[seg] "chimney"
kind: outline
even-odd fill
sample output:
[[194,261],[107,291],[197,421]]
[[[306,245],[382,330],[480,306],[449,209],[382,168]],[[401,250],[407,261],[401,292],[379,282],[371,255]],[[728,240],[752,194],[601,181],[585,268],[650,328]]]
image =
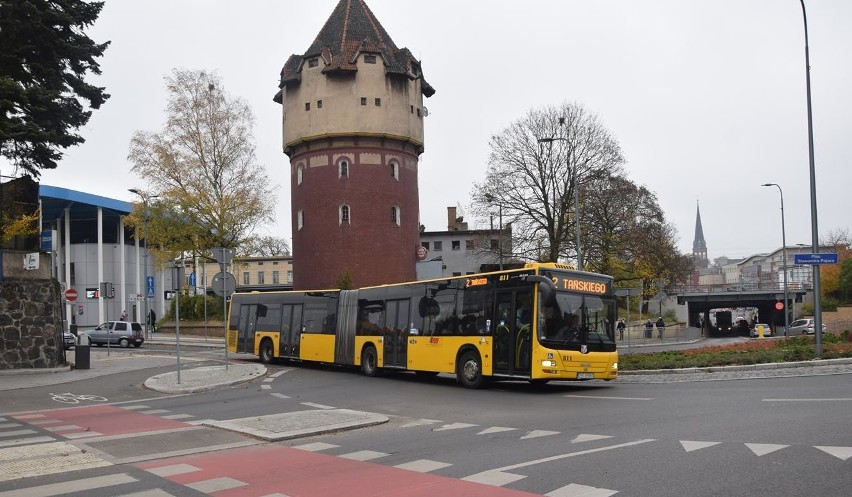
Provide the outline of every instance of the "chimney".
[[447,207],[448,215],[448,222],[447,231],[456,231],[457,215],[457,211],[456,207]]

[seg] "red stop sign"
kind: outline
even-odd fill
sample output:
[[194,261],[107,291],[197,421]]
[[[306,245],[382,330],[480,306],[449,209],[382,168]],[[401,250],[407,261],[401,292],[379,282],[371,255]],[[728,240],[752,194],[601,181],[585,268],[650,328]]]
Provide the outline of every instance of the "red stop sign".
[[776,302],[775,306],[776,310],[783,310],[784,306],[784,303],[782,302]]
[[74,289],[73,288],[69,288],[65,293],[65,299],[72,302],[76,300],[78,296],[78,292]]

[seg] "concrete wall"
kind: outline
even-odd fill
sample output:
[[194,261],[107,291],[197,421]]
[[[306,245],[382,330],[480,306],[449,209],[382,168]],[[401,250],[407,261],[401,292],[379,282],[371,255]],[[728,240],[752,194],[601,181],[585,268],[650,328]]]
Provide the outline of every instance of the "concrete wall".
[[49,368],[57,367],[65,364],[65,351],[62,339],[62,316],[60,304],[60,285],[55,279],[27,279],[6,277],[0,284],[0,369]]

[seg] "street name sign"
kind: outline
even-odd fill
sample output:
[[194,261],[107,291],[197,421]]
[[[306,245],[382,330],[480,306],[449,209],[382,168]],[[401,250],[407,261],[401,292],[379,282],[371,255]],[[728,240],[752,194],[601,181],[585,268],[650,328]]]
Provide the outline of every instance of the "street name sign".
[[838,264],[838,253],[812,253],[810,254],[794,254],[794,264],[799,265],[809,265],[832,264]]

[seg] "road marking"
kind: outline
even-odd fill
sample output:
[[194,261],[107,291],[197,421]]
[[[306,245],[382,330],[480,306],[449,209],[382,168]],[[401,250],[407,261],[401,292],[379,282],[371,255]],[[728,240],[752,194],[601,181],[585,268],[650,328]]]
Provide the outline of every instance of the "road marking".
[[488,471],[480,473],[461,478],[462,480],[494,486],[501,487],[510,483],[511,483],[527,477],[525,475],[521,475],[498,471]]
[[721,442],[714,442],[692,441],[680,441],[681,444],[686,451],[689,452],[702,449],[719,444]]
[[46,427],[45,430],[51,432],[63,431],[76,430],[80,430],[83,428],[77,425],[64,425],[62,426]]
[[44,425],[61,423],[65,422],[63,420],[53,419],[45,419],[43,420],[36,420],[28,422],[28,424],[35,426],[44,426]]
[[150,409],[150,406],[146,405],[131,405],[129,406],[122,406],[122,408],[132,410]]
[[100,437],[104,435],[100,432],[90,431],[80,431],[82,432],[66,433],[60,435],[63,437],[69,439],[75,439],[95,437]]
[[414,427],[438,423],[440,422],[440,420],[424,419],[420,419],[416,420],[412,420],[402,425],[402,428]]
[[556,431],[538,430],[534,430],[529,432],[525,435],[521,437],[521,440],[530,439],[548,436],[556,435],[561,432]]
[[228,477],[221,477],[208,480],[200,481],[186,484],[186,486],[194,489],[203,493],[210,494],[216,492],[247,486],[247,483]]
[[571,441],[571,443],[578,443],[611,438],[613,436],[608,436],[591,434],[580,434]]
[[758,456],[761,456],[787,447],[790,445],[766,444],[759,444],[745,443],[746,447],[747,447],[754,453]]
[[153,489],[149,490],[127,494],[123,494],[118,497],[176,497],[172,494],[167,492],[161,489]]
[[21,425],[18,423],[4,423],[0,424],[0,429],[4,429],[16,427],[20,427]]
[[848,402],[852,401],[852,398],[804,398],[800,399],[788,398],[779,398],[775,399],[761,399],[765,402],[839,402]]
[[571,484],[566,486],[545,494],[548,497],[608,497],[616,494],[618,491],[575,484]]
[[162,409],[154,409],[152,410],[146,410],[141,412],[144,414],[153,415],[164,414],[172,411],[168,410]]
[[814,447],[826,453],[839,458],[844,461],[852,457],[852,447],[826,446],[816,446]]
[[21,435],[26,435],[38,433],[34,430],[30,429],[19,430],[11,431],[0,433],[0,438],[13,437]]
[[163,418],[168,419],[175,420],[191,418],[195,417],[193,415],[185,414],[171,414],[173,415],[163,416]]
[[569,398],[580,398],[591,399],[614,400],[653,400],[653,398],[637,397],[631,397],[609,396],[580,395],[567,394],[562,397]]
[[525,467],[553,461],[605,451],[640,445],[649,442],[656,441],[656,439],[642,439],[637,441],[623,443],[614,445],[556,455],[543,458],[526,462],[519,463],[494,469],[490,471],[506,472]]
[[449,423],[451,424],[446,424],[439,428],[432,429],[436,432],[439,431],[444,431],[460,429],[468,428],[477,426],[479,425],[467,423]]
[[280,393],[273,393],[270,395],[283,399],[289,399],[290,397],[290,396]]
[[504,427],[492,427],[484,430],[476,434],[479,435],[495,433],[510,431],[516,430],[516,428]]
[[269,376],[272,378],[276,378],[288,372],[292,371],[292,369],[286,369],[277,372]]
[[367,450],[358,451],[342,455],[338,457],[359,461],[367,461],[376,459],[387,456],[390,454],[381,452]]
[[337,409],[335,408],[336,407],[319,404],[308,402],[304,402],[300,404],[303,405],[310,407],[313,407],[319,409]]
[[261,384],[261,390],[271,390],[271,385],[267,384]]
[[44,442],[54,442],[57,440],[48,436],[41,436],[39,437],[27,438],[10,440],[6,441],[0,441],[0,448],[5,447],[18,446],[16,445],[34,444]]
[[337,445],[319,442],[315,442],[317,443],[312,443],[295,446],[291,448],[312,452],[316,452],[320,451],[340,447]]
[[43,418],[47,417],[43,414],[27,414],[23,415],[18,415],[12,416],[18,420],[22,420],[37,419]]
[[116,485],[137,482],[138,480],[124,473],[119,474],[88,478],[52,484],[38,486],[3,492],[0,492],[0,497],[49,497],[98,488],[103,488]]
[[147,471],[158,476],[165,477],[189,473],[197,471],[201,471],[201,468],[196,467],[189,464],[176,464],[172,465],[164,466],[150,469]]
[[426,473],[451,466],[451,464],[430,460],[422,459],[394,466],[395,468],[413,471],[421,473]]

